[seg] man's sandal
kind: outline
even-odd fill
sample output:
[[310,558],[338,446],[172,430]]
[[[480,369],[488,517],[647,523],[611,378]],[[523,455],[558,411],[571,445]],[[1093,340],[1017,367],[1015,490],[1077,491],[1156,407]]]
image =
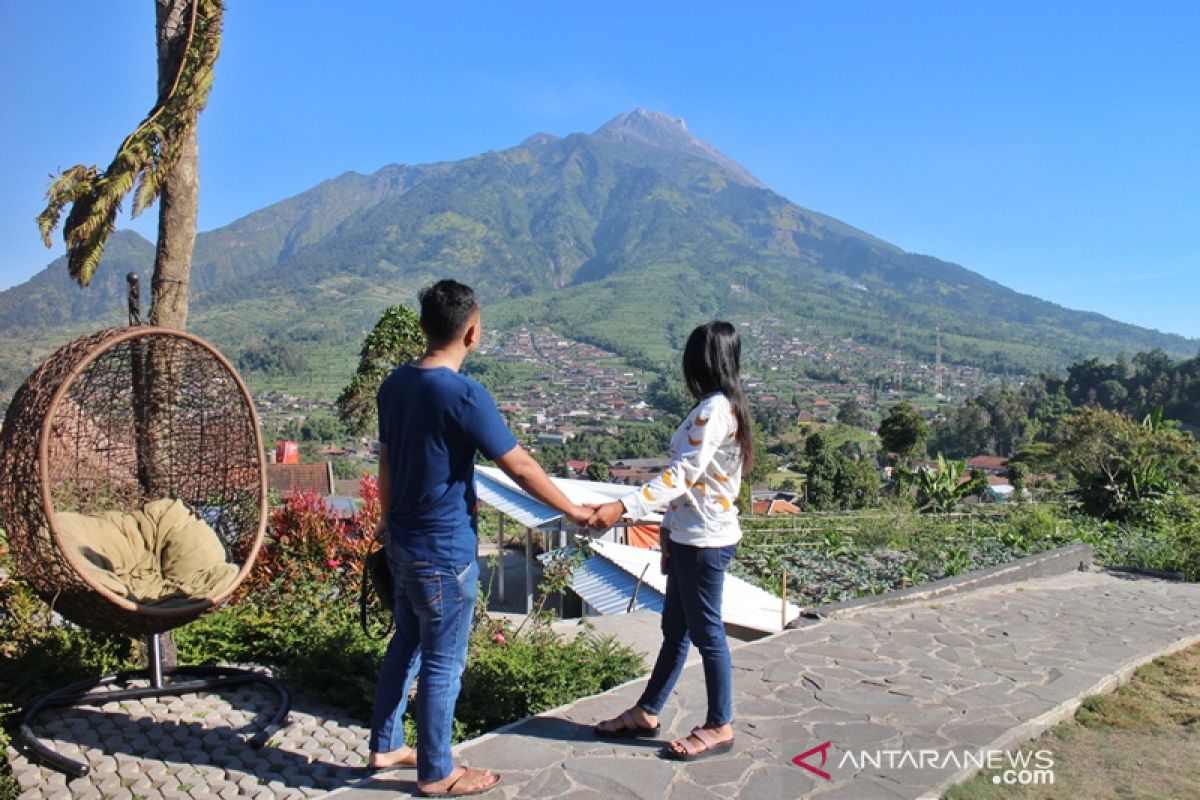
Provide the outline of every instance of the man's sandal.
[[[647,727],[639,725],[632,715],[631,710],[625,710],[619,716],[595,725],[593,729],[596,737],[601,738],[619,739],[638,738],[652,738],[658,735],[661,726]],[[620,723],[621,727],[611,728],[600,727],[605,723]]]
[[[732,749],[734,745],[734,739],[718,740],[713,732],[709,728],[697,727],[686,737],[663,748],[660,752],[660,757],[673,760],[691,761],[726,752]],[[672,745],[679,744],[685,752],[679,752]]]
[[[481,794],[491,790],[500,782],[501,776],[488,770],[471,768],[464,765],[462,773],[445,789],[438,791],[434,791],[422,788],[418,784],[418,792],[425,797],[457,797]],[[483,785],[468,788],[464,783],[469,776],[474,777],[489,776],[493,779]]]
[[364,770],[371,773],[386,771],[390,770],[412,768],[417,766],[417,754],[415,748],[407,748],[408,752],[398,760],[389,764],[376,766],[369,763],[365,765]]

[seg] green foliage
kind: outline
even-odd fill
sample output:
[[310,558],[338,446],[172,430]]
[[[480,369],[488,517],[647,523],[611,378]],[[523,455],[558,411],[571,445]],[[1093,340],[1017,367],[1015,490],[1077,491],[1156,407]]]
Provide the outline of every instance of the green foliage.
[[856,399],[852,397],[844,400],[838,405],[837,421],[842,424],[862,428],[870,428],[870,419],[861,407]]
[[681,379],[672,374],[663,372],[657,375],[648,387],[646,402],[670,416],[664,422],[677,425],[688,415],[697,402],[688,392]]
[[269,337],[265,340],[259,339],[248,342],[243,348],[236,361],[238,370],[244,373],[258,373],[271,376],[297,376],[309,371],[310,364],[302,346],[284,337]]
[[469,735],[477,735],[500,724],[544,711],[583,696],[600,693],[643,674],[644,668],[640,655],[617,643],[612,636],[601,637],[586,631],[574,638],[559,637],[544,627],[534,630],[529,636],[504,635],[497,640],[497,625],[478,627],[472,637],[471,648],[456,714]]
[[363,467],[351,459],[344,457],[336,457],[329,460],[336,480],[349,480],[361,477],[363,473]]
[[872,458],[856,459],[829,446],[821,433],[814,433],[805,440],[806,475],[805,488],[806,508],[813,510],[857,509],[873,505],[878,499],[880,483]]
[[1051,431],[1057,418],[1069,408],[1069,401],[1056,385],[1052,391],[1045,377],[1015,389],[1003,386],[987,388],[977,397],[951,411],[946,419],[932,430],[932,448],[953,457],[965,458],[981,454],[1012,455],[1024,444]]
[[344,441],[348,435],[348,431],[340,419],[332,413],[322,410],[317,410],[309,414],[300,427],[300,439],[305,442],[314,442],[327,443]]
[[386,309],[364,341],[360,351],[358,367],[350,383],[343,389],[336,402],[339,416],[348,430],[357,435],[367,434],[375,429],[377,421],[376,396],[383,381],[394,368],[418,357],[425,349],[425,337],[417,314],[405,306],[393,306]]
[[604,464],[594,462],[589,463],[585,471],[585,476],[587,480],[599,482],[608,482],[611,477],[608,467]]
[[1070,365],[1064,384],[1064,392],[1075,405],[1092,404],[1139,419],[1150,414],[1159,407],[1165,417],[1200,426],[1200,356],[1174,362],[1162,349],[1156,348],[1149,351],[1139,353],[1130,360],[1120,357],[1112,363],[1106,363],[1095,357]]
[[902,462],[906,462],[920,455],[924,450],[924,443],[929,433],[929,427],[919,413],[908,402],[901,402],[894,405],[881,423],[878,432],[885,451],[896,455]]
[[913,487],[916,492],[916,504],[919,511],[933,513],[947,513],[955,510],[960,502],[967,497],[981,495],[987,486],[986,474],[973,471],[968,478],[965,461],[948,461],[939,452],[936,466],[922,466],[914,470],[898,467],[896,473],[897,484],[902,487]]
[[646,458],[665,457],[674,427],[661,421],[623,427],[620,438],[602,434],[582,434],[561,445],[544,446],[536,454],[537,459],[549,471],[558,472],[566,460],[580,460],[596,463],[605,464],[628,458]]
[[6,728],[13,711],[12,706],[5,703],[0,703],[0,800],[16,800],[20,792],[20,786],[12,775],[7,763],[7,749],[12,744]]
[[1059,468],[1071,477],[1071,493],[1084,512],[1104,519],[1129,520],[1177,493],[1195,493],[1200,491],[1200,448],[1191,436],[1161,423],[1161,417],[1150,416],[1141,425],[1125,416],[1092,406],[1080,409],[1066,416],[1059,425],[1055,456]]
[[1021,461],[1011,460],[1006,467],[1006,475],[1013,489],[1013,500],[1016,502],[1023,502],[1025,495],[1026,485],[1030,472],[1028,465]]
[[1155,570],[1182,574],[1186,580],[1200,581],[1200,514],[1195,513],[1194,503],[1189,517],[1165,519],[1154,525],[1137,525],[1084,518],[1074,520],[1076,538],[1094,548],[1097,562],[1107,566]]
[[168,92],[161,95],[151,112],[122,143],[108,168],[101,172],[96,166],[75,165],[61,173],[47,192],[47,206],[36,219],[46,247],[51,246],[51,236],[67,206],[71,206],[64,227],[64,239],[67,245],[70,276],[87,287],[100,261],[108,237],[112,233],[122,199],[134,190],[133,216],[138,215],[158,197],[165,177],[173,170],[181,152],[180,147],[192,130],[208,99],[215,62],[219,54],[223,8],[220,0],[200,0],[189,18],[189,32],[177,74]]
[[1084,529],[1047,506],[1030,505],[957,515],[926,515],[903,511],[896,513],[873,511],[805,515],[799,518],[744,520],[744,536],[730,571],[778,595],[781,572],[785,567],[788,573],[789,598],[802,605],[818,605],[869,595],[1000,564],[1084,538]]

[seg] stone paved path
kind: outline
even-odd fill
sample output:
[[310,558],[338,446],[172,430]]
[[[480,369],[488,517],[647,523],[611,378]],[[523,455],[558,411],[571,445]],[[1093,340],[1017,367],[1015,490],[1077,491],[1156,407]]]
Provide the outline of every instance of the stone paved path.
[[[739,647],[734,653],[737,748],[730,754],[684,766],[654,757],[659,743],[611,744],[591,738],[590,723],[632,703],[642,682],[584,700],[458,747],[459,755],[470,763],[504,771],[503,785],[484,798],[668,798],[686,800],[738,797],[767,800],[804,797],[871,799],[934,796],[959,777],[953,768],[864,767],[841,763],[847,752],[925,748],[937,755],[1017,744],[1069,712],[1080,695],[1107,689],[1147,657],[1200,638],[1200,585],[1172,583],[1093,572],[1042,579],[891,608],[869,608]],[[367,732],[342,712],[297,698],[287,726],[262,751],[247,750],[237,736],[271,700],[252,685],[222,694],[130,703],[127,710],[104,706],[43,716],[40,728],[63,751],[83,756],[94,766],[91,777],[71,782],[8,751],[25,800],[64,797],[178,798],[307,797],[333,790],[339,800],[397,797],[415,789],[413,770],[367,777],[349,766],[364,763]],[[688,666],[663,717],[667,735],[678,736],[702,719],[705,693],[699,664]],[[792,757],[827,741],[829,782],[791,763]]]
[[[975,769],[955,770],[947,753],[1016,745],[1072,712],[1081,695],[1111,689],[1146,658],[1200,639],[1200,586],[1092,572],[1045,578],[892,608],[872,608],[745,645],[733,651],[737,746],[732,753],[685,765],[656,758],[658,743],[612,744],[593,739],[589,726],[636,701],[643,681],[582,701],[461,746],[458,754],[470,764],[504,771],[504,782],[486,798],[662,798],[690,800],[742,797],[754,800],[811,797],[863,800],[936,796]],[[704,694],[701,667],[688,666],[663,717],[666,735],[677,737],[704,719]],[[339,800],[384,798],[415,789],[413,771],[396,771],[335,793]],[[861,767],[861,750],[934,750],[940,768],[914,768],[907,763]],[[828,740],[827,781],[793,764],[792,758]],[[860,763],[841,763],[849,751]],[[819,754],[806,761],[820,767]]]

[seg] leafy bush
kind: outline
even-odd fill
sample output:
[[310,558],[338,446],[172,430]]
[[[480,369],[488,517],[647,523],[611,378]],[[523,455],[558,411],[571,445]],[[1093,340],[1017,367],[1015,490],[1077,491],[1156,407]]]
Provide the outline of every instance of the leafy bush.
[[[1084,518],[1076,520],[1077,539],[1093,546],[1097,562],[1107,566],[1157,570],[1182,573],[1185,579],[1195,581],[1200,580],[1200,513],[1180,513],[1156,516],[1154,523],[1130,524]],[[1188,506],[1176,502],[1171,505],[1177,509]]]
[[516,636],[503,624],[478,625],[472,635],[470,655],[455,716],[462,722],[468,735],[474,736],[505,723],[547,710],[584,696],[600,693],[641,675],[645,670],[641,656],[608,636],[602,637],[586,630],[574,639],[558,636],[545,626],[537,627],[526,636]]
[[1200,447],[1191,436],[1162,420],[1161,408],[1139,423],[1123,415],[1094,407],[1084,407],[1064,417],[1059,424],[1055,457],[1061,470],[1071,476],[1071,493],[1082,511],[1088,515],[1125,522],[1138,522],[1154,505],[1169,502],[1171,497],[1200,491]]
[[360,480],[361,507],[348,519],[338,518],[322,497],[312,492],[292,494],[276,507],[270,517],[266,541],[249,579],[242,585],[242,596],[263,590],[280,578],[296,581],[319,581],[328,583],[330,592],[337,596],[356,597],[365,558],[373,547],[375,530],[381,511],[377,478],[365,473]]
[[6,752],[11,740],[7,732],[6,726],[9,718],[12,713],[12,706],[0,702],[0,800],[15,800],[19,793],[19,786],[8,768]]

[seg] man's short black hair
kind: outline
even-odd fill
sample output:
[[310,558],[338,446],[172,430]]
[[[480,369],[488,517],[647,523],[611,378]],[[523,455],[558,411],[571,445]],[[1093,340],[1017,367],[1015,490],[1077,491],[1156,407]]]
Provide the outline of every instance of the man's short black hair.
[[418,296],[421,307],[420,323],[431,345],[439,345],[446,344],[462,333],[473,315],[479,308],[472,288],[466,285],[450,279],[444,279],[421,291]]

